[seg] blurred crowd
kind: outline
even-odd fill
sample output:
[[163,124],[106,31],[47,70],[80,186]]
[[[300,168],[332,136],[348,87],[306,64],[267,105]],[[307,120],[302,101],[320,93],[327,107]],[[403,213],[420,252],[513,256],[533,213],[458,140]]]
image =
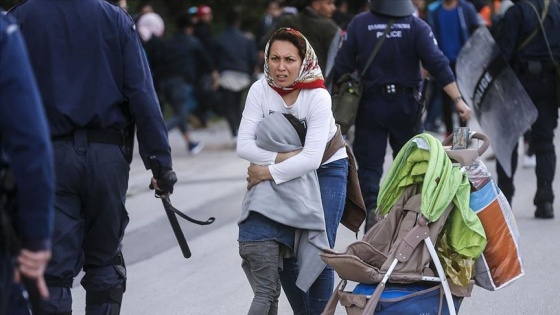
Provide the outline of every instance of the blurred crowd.
[[[150,65],[155,86],[169,130],[178,127],[182,134],[189,152],[195,154],[202,150],[203,144],[191,137],[189,130],[195,128],[204,128],[208,126],[208,122],[216,117],[225,118],[229,125],[233,143],[236,139],[246,93],[252,82],[263,76],[264,47],[279,19],[297,15],[308,6],[304,4],[291,4],[296,1],[268,0],[262,2],[262,6],[250,9],[262,11],[258,25],[249,25],[244,18],[247,8],[234,6],[225,12],[219,12],[219,16],[225,17],[225,24],[216,25],[214,17],[219,9],[205,4],[190,7],[175,18],[164,19],[165,14],[156,11],[156,6],[150,3],[145,3],[135,12],[128,11],[136,23]],[[349,12],[349,2],[346,0],[326,1],[325,9],[314,12],[322,19],[333,19],[343,32],[354,15]],[[126,0],[113,1],[126,10],[129,9]],[[367,9],[364,1],[363,11]],[[184,84],[177,84],[180,80]]]
[[[308,9],[307,1],[273,0],[262,0],[259,7],[250,7],[234,6],[226,12],[219,12],[220,8],[204,4],[190,7],[176,18],[165,19],[152,3],[146,2],[134,12],[129,12],[137,24],[150,64],[155,85],[165,117],[169,117],[168,127],[173,128],[179,126],[190,153],[198,153],[203,145],[191,137],[188,130],[192,128],[204,128],[208,126],[208,121],[216,117],[224,117],[230,126],[232,141],[236,140],[245,95],[251,83],[262,76],[264,45],[277,25],[278,19],[286,21],[287,16],[297,15]],[[183,55],[186,61],[183,76],[188,76],[189,92],[185,93],[188,101],[177,101],[188,104],[185,109],[173,105],[174,100],[170,98],[172,87],[163,83],[182,70],[177,69],[177,60],[173,61],[174,55],[169,53],[177,34],[183,34],[189,43],[182,48],[193,52],[198,50],[198,54]],[[428,114],[424,122],[426,131],[450,135],[454,127],[466,125],[454,116],[452,111],[438,89],[434,94],[428,106]],[[342,36],[349,23],[356,14],[368,10],[367,0],[357,8],[351,5],[348,0],[326,1],[324,8],[313,12],[322,19],[332,20],[340,29]],[[485,25],[491,29],[497,28],[500,19],[508,8],[514,4],[511,0],[469,0],[476,8],[479,25]],[[416,8],[414,15],[426,21],[433,27],[438,27],[430,22],[431,9],[440,1],[420,0],[411,0]],[[254,20],[248,21],[245,17],[248,10],[259,10],[261,16],[257,26]],[[326,54],[318,53],[325,78],[332,66],[325,63]],[[214,15],[225,16],[225,25],[215,23]],[[114,0],[115,2],[128,11],[127,0]],[[245,43],[246,51],[240,52],[239,42]],[[453,65],[456,56],[446,55]],[[319,46],[312,42],[312,46],[317,50]]]

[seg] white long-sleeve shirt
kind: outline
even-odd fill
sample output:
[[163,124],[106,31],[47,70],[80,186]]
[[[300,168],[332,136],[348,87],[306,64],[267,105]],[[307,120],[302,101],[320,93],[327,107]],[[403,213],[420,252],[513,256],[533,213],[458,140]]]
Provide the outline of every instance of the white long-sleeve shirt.
[[[327,142],[334,137],[337,130],[331,108],[331,97],[327,90],[321,88],[301,90],[295,103],[288,107],[280,95],[269,86],[264,78],[254,82],[249,91],[238,133],[237,148],[237,153],[239,157],[259,165],[267,165],[275,183],[280,184],[315,170],[320,166]],[[255,142],[257,126],[264,117],[273,112],[288,113],[293,115],[305,124],[307,128],[304,148],[300,153],[280,163],[275,164],[277,153],[265,150],[258,147]],[[324,164],[347,157],[346,148],[341,148]]]

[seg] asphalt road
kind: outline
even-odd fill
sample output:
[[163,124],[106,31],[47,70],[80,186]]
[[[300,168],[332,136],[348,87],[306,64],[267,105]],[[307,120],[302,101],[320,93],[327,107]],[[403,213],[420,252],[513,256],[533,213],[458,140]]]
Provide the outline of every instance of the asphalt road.
[[[131,219],[125,237],[123,248],[128,271],[128,281],[121,314],[127,315],[148,314],[246,314],[252,298],[251,290],[240,265],[240,260],[237,250],[237,221],[245,188],[245,175],[247,163],[237,157],[225,122],[219,120],[206,129],[193,131],[193,137],[207,143],[205,148],[198,156],[188,156],[178,132],[172,132],[170,136],[174,159],[174,168],[178,174],[179,180],[171,199],[175,206],[195,218],[204,220],[211,216],[217,219],[211,226],[198,226],[187,222],[181,223],[193,254],[190,259],[183,258],[170,227],[161,204],[147,187],[151,173],[144,170],[137,155],[132,165],[128,200],[126,205]],[[554,188],[557,198],[554,204],[557,218],[550,220],[534,220],[532,201],[536,187],[534,169],[519,168],[515,180],[518,192],[513,201],[513,208],[521,236],[521,246],[525,275],[511,285],[499,291],[491,292],[475,286],[472,297],[464,299],[459,314],[560,314],[560,301],[556,285],[560,284],[560,255],[558,217],[560,210],[560,164],[559,160]],[[73,314],[84,315],[85,293],[77,281],[73,289],[74,303]],[[357,238],[352,232],[341,226],[337,239],[336,250],[342,250]],[[287,301],[282,295],[279,314],[292,314]],[[494,161],[483,160],[490,170],[495,171]],[[557,129],[555,144],[560,148],[560,133]],[[388,155],[384,168],[389,169],[391,161]],[[340,306],[336,314],[347,314]],[[470,128],[476,131],[475,123]],[[482,158],[489,156],[489,151]]]

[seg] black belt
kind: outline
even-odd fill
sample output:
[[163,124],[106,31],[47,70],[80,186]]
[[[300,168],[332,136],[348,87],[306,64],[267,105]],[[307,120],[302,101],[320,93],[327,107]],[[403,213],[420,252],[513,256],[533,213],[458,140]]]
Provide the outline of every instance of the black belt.
[[60,287],[71,288],[73,284],[73,280],[72,278],[68,279],[67,278],[63,279],[61,278],[57,278],[45,276],[45,278],[44,276],[46,282],[49,287]]
[[[87,138],[88,142],[94,143],[98,143],[111,144],[122,146],[124,145],[124,136],[122,131],[106,129],[87,129],[86,134],[87,132]],[[69,135],[56,136],[51,139],[54,141],[74,141],[74,135],[73,133]]]
[[375,85],[369,90],[372,92],[378,94],[392,95],[401,94],[415,94],[417,91],[417,89],[413,87],[408,87],[402,86],[395,84],[387,84],[383,85]]

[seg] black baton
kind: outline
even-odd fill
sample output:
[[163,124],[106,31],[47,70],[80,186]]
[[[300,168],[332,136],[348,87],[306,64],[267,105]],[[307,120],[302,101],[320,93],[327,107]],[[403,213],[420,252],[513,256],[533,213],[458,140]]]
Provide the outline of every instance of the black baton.
[[419,127],[422,120],[422,117],[427,107],[431,94],[433,86],[432,87],[433,82],[431,80],[429,76],[426,76],[422,83],[422,88],[419,93],[417,101],[418,106],[418,110],[416,118],[414,127],[414,131],[417,132]]
[[[155,192],[155,197],[161,199],[165,211],[173,231],[183,254],[185,258],[191,258],[191,252],[183,232],[176,216],[177,215],[193,223],[200,225],[208,225],[214,222],[216,218],[212,217],[205,221],[201,221],[193,219],[172,206],[169,196],[169,193],[164,193],[156,189]],[[153,176],[157,181],[161,174],[160,166],[155,156],[150,156],[150,165]],[[150,188],[154,188],[153,187],[150,183]]]
[[31,304],[32,312],[33,315],[44,315],[45,313],[42,307],[42,298],[37,287],[37,280],[29,278],[25,276],[21,275],[21,280],[28,294],[29,300]]

